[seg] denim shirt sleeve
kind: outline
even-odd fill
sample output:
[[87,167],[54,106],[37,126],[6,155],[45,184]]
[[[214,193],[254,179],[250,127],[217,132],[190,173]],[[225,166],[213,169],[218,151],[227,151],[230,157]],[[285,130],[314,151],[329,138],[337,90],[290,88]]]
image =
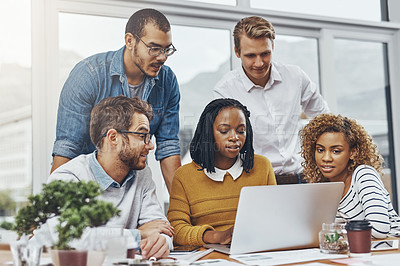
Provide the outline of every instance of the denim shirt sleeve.
[[[180,154],[179,137],[178,138],[179,126],[179,107],[180,97],[179,86],[175,75],[169,67],[163,66],[164,69],[162,75],[159,75],[159,79],[156,83],[149,97],[149,103],[152,104],[155,115],[152,122],[154,124],[159,124],[152,127],[156,129],[154,133],[156,138],[157,148],[155,154],[157,161],[167,157]],[[157,100],[154,102],[154,94],[158,94]],[[163,103],[160,103],[161,98],[163,98]],[[163,93],[163,96],[158,95]]]

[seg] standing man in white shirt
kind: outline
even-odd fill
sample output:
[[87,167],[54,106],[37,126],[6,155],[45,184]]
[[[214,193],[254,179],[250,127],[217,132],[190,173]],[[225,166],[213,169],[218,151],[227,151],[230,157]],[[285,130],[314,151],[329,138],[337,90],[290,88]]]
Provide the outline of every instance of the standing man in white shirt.
[[328,106],[320,94],[316,85],[310,79],[304,71],[297,66],[280,64],[272,61],[275,33],[274,27],[269,21],[257,16],[242,18],[236,25],[233,32],[236,56],[241,59],[241,67],[228,72],[217,84],[213,92],[215,98],[233,98],[238,100],[249,108],[251,113],[250,117],[254,132],[254,153],[266,156],[272,163],[278,184],[299,183],[303,182],[299,139],[298,134],[300,117],[303,112],[310,117],[329,112]]

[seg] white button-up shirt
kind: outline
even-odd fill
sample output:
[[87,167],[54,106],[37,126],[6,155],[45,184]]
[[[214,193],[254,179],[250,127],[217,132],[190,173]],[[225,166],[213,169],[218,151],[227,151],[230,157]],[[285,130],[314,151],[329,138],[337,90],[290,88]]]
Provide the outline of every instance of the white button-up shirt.
[[316,85],[310,79],[303,70],[297,66],[291,65],[285,65],[274,62],[272,64],[270,77],[265,87],[255,85],[247,76],[242,67],[236,69],[229,72],[219,81],[214,89],[214,98],[232,98],[239,101],[248,108],[251,113],[250,120],[253,128],[254,136],[254,141],[253,141],[255,153],[269,158],[276,174],[298,173],[302,173],[300,147],[298,133],[301,126],[300,121],[300,116],[303,111],[309,117],[313,117],[319,114],[329,112],[327,104],[320,94]]

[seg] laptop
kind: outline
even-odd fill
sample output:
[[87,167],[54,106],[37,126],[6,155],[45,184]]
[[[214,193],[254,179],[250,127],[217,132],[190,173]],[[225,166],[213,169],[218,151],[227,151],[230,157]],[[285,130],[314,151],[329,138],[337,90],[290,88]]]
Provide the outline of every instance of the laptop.
[[344,188],[344,183],[340,182],[330,182],[328,183],[319,183],[284,185],[272,186],[261,186],[243,187],[240,194],[232,240],[230,245],[212,244],[207,244],[204,246],[226,254],[239,254],[255,252],[288,249],[296,249],[314,247],[319,247],[318,233],[322,228],[322,223],[330,223],[334,222],[337,210]]

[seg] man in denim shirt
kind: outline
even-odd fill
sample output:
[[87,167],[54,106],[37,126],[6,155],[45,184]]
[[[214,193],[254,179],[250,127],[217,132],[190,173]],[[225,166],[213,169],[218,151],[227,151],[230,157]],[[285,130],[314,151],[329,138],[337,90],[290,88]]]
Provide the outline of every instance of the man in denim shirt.
[[163,64],[176,50],[171,40],[170,24],[164,15],[155,9],[142,9],[133,14],[126,25],[125,46],[119,50],[94,55],[83,60],[74,67],[65,83],[60,96],[57,123],[56,138],[53,149],[54,159],[51,172],[64,163],[81,154],[87,154],[94,151],[95,147],[90,140],[89,131],[90,113],[92,109],[101,99],[112,96],[123,95],[129,97],[137,96],[151,104],[155,115],[150,125],[150,133],[155,135],[157,147],[155,154],[156,159],[160,161],[161,168],[167,188],[170,188],[175,171],[180,165],[180,151],[178,134],[179,128],[179,107],[180,95],[177,80],[172,70]]

